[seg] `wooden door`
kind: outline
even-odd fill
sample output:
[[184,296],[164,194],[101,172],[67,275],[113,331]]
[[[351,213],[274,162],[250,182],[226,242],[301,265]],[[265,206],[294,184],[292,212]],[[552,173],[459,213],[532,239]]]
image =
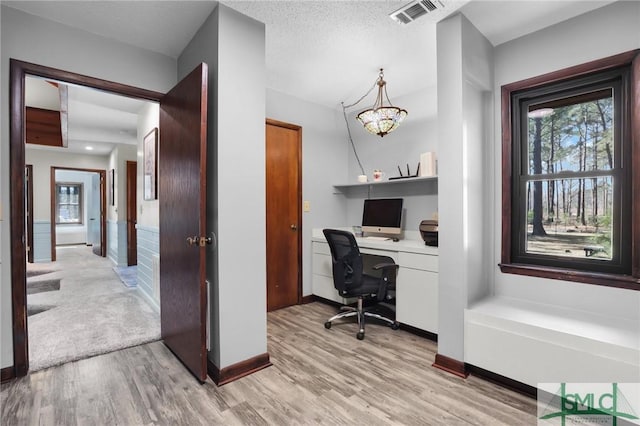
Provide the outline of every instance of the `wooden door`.
[[137,234],[136,230],[137,216],[137,161],[126,161],[126,206],[127,228],[127,266],[137,265]]
[[270,311],[300,303],[301,299],[301,158],[301,127],[272,120],[267,120],[266,129],[266,237],[267,267],[267,310]]
[[26,194],[25,201],[26,229],[25,227],[26,237],[27,262],[34,263],[33,238],[33,226],[34,228],[33,219],[33,165],[25,165],[25,188]]
[[106,211],[106,170],[102,170],[98,172],[99,174],[99,238],[94,241],[92,249],[94,254],[102,257],[106,257]]
[[160,100],[159,174],[158,196],[159,202],[161,334],[165,344],[201,382],[205,382],[207,374],[206,332],[206,319],[207,299],[205,281],[205,248],[197,244],[188,244],[187,239],[193,242],[192,238],[206,235],[206,179],[207,115],[207,64],[201,64]]

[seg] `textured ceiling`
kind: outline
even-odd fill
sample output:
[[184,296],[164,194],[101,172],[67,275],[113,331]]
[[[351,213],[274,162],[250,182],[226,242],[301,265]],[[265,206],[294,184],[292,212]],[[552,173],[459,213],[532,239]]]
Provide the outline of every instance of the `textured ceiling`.
[[267,86],[274,89],[314,102],[332,107],[338,107],[341,101],[348,103],[355,101],[369,89],[377,78],[379,68],[384,68],[390,99],[436,84],[436,39],[435,23],[424,17],[408,25],[401,25],[390,19],[388,15],[405,4],[406,0],[396,1],[296,2],[224,1],[231,7],[266,24],[266,44]]
[[[338,107],[341,101],[351,103],[367,91],[375,80],[380,67],[384,67],[389,94],[392,99],[436,84],[436,21],[460,8],[475,26],[495,45],[540,29],[611,2],[590,0],[516,0],[502,1],[480,0],[441,0],[446,6],[443,12],[429,14],[408,25],[400,25],[387,16],[410,0],[292,1],[251,1],[223,0],[224,4],[266,24],[266,49],[267,83],[269,88],[330,107]],[[216,5],[216,1],[2,1],[5,5],[90,32],[174,57],[178,56]]]
[[[309,101],[335,108],[343,101],[347,104],[354,102],[370,89],[376,79],[380,67],[384,68],[388,92],[392,101],[403,95],[436,85],[436,21],[459,9],[495,46],[613,2],[590,0],[512,0],[504,1],[482,0],[445,0],[446,10],[426,15],[407,25],[398,24],[387,17],[390,13],[407,4],[410,0],[274,1],[253,1],[223,0],[224,4],[266,24],[266,45],[267,87]],[[214,1],[10,1],[3,0],[1,4],[109,38],[177,58],[201,25],[218,4]]]

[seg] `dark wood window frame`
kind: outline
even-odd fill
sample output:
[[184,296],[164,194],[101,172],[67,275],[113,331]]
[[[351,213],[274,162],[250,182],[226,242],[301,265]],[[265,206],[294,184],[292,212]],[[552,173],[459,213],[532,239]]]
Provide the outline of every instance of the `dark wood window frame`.
[[[502,272],[514,274],[631,289],[640,291],[640,49],[624,53],[502,86],[501,90],[502,156],[502,243],[500,268]],[[514,262],[512,248],[512,208],[513,170],[512,157],[513,153],[512,94],[520,91],[534,89],[547,85],[625,66],[630,67],[630,91],[627,104],[623,107],[629,111],[630,123],[628,130],[631,144],[631,254],[631,274],[621,274],[594,272],[557,267],[519,263]]]
[[[84,208],[83,204],[84,196],[83,192],[84,188],[82,183],[72,182],[56,182],[55,184],[56,190],[55,195],[55,199],[56,225],[68,225],[75,226],[84,224]],[[67,222],[59,222],[60,213],[60,204],[72,204],[70,203],[60,203],[59,196],[59,186],[77,187],[78,189],[79,199],[78,203],[79,207],[79,221]]]

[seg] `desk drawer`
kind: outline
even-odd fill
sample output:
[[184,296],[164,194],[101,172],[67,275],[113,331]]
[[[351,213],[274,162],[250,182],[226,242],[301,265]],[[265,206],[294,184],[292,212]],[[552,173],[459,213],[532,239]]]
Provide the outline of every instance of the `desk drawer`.
[[388,258],[392,259],[394,263],[398,263],[398,251],[391,251],[379,249],[366,248],[360,247],[360,252],[365,255],[371,255],[380,257],[379,262],[389,262]]
[[328,255],[330,256],[331,253],[327,242],[318,242],[314,241],[313,243],[312,241],[312,250],[314,254],[316,253]]
[[327,277],[332,277],[332,260],[330,255],[315,253],[314,252],[312,260],[312,273],[317,275],[321,275]]
[[438,272],[438,256],[411,253],[403,252],[399,252],[399,266],[404,267],[428,271]]

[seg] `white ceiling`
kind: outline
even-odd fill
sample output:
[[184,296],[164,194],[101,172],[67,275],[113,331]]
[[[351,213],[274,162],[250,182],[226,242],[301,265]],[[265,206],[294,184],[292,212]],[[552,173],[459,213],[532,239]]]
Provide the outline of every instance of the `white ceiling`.
[[[128,98],[84,87],[73,85],[67,85],[68,89],[67,115],[68,119],[68,141],[67,152],[80,153],[94,155],[108,155],[117,144],[137,145],[137,127],[138,113],[147,101]],[[56,110],[60,110],[60,100],[58,88],[51,84],[49,80],[28,76],[25,83],[25,106]],[[28,149],[59,150],[56,148],[29,144]]]
[[[353,103],[373,85],[380,67],[384,67],[389,95],[392,99],[436,84],[436,21],[459,8],[493,45],[497,45],[605,5],[613,1],[577,0],[511,0],[507,1],[467,0],[445,2],[445,12],[427,15],[405,26],[389,19],[388,14],[407,4],[409,0],[275,1],[253,1],[223,0],[224,4],[266,24],[266,52],[267,86],[272,89],[330,107],[338,107],[341,101]],[[217,3],[213,1],[1,1],[4,5],[103,36],[174,57],[179,55]]]

